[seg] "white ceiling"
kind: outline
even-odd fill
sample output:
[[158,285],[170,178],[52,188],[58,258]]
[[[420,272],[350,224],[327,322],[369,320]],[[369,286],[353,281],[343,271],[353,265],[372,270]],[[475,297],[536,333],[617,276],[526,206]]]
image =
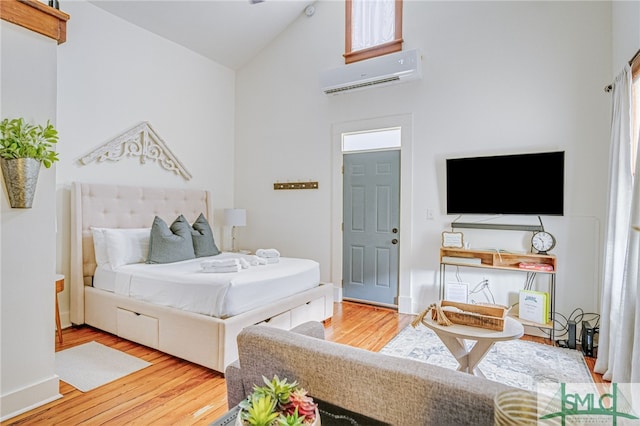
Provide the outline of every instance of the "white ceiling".
[[202,0],[198,1],[184,0],[92,0],[91,3],[123,19],[181,45],[232,69],[237,70],[267,45],[299,16],[304,13],[305,8],[313,0],[268,0],[252,5],[249,0]]

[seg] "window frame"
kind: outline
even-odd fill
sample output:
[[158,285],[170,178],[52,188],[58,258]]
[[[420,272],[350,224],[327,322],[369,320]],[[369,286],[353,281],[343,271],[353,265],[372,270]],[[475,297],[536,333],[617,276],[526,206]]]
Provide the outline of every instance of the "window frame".
[[345,21],[346,25],[345,34],[345,54],[343,55],[345,59],[345,64],[347,64],[395,52],[401,51],[403,42],[402,35],[402,18],[403,0],[395,0],[395,31],[394,40],[389,42],[356,51],[352,51],[352,0],[345,0]]

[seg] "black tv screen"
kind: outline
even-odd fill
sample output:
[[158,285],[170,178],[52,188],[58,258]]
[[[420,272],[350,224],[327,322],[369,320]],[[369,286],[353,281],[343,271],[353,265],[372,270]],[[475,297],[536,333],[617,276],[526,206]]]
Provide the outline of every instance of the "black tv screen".
[[446,184],[447,214],[499,214],[522,215],[564,215],[564,152],[538,153],[446,159]]

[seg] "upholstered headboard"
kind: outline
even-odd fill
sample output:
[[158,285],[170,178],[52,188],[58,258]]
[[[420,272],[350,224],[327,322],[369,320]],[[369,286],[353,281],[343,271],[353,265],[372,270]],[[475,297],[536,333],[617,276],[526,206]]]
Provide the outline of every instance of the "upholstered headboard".
[[212,215],[210,195],[209,191],[190,189],[139,187],[99,184],[90,184],[74,182],[71,189],[71,249],[70,290],[71,298],[70,309],[71,323],[76,324],[84,324],[84,285],[91,285],[91,281],[96,265],[91,227],[114,228],[139,228],[150,227],[155,217],[159,216],[169,224],[173,222],[178,215],[182,214],[191,224],[202,212],[212,226]]

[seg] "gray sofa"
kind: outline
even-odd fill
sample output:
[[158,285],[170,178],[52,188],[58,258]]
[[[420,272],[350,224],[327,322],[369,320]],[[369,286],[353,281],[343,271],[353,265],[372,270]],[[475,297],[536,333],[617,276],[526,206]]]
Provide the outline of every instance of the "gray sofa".
[[264,326],[249,326],[237,336],[239,360],[228,366],[225,371],[229,407],[235,406],[251,392],[254,384],[263,384],[262,375],[270,378],[275,375],[297,381],[315,398],[392,425],[493,425],[493,398],[498,392],[514,388],[481,378],[417,361],[389,356],[324,340],[324,328],[320,322],[307,322],[290,331]]

